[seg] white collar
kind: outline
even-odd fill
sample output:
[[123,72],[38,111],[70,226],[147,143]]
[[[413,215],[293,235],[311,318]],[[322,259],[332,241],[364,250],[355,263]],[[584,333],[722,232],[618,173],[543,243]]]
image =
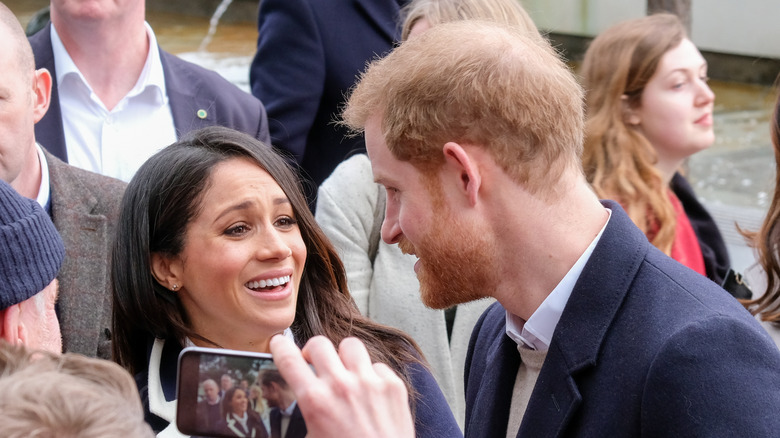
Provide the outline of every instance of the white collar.
[[36,199],[37,203],[43,208],[45,209],[50,200],[50,180],[48,164],[41,145],[36,142],[36,147],[40,165],[41,173],[41,179],[38,193]]
[[180,433],[176,426],[176,420],[177,400],[166,401],[163,391],[160,376],[161,359],[165,340],[157,338],[154,342],[150,357],[148,373],[148,388],[149,408],[151,413],[169,422],[169,425],[156,436],[162,438],[174,437],[178,438],[187,436]]
[[536,350],[548,350],[553,334],[576,283],[602,235],[611,217],[611,209],[606,209],[609,214],[608,219],[597,235],[572,267],[558,284],[531,316],[528,321],[524,321],[518,316],[506,311],[506,334],[518,344],[518,348],[524,347]]
[[297,400],[293,400],[291,404],[285,409],[280,411],[283,415],[287,417],[291,417],[297,405]]
[[[164,74],[159,51],[159,47],[154,33],[149,23],[144,22],[149,43],[149,49],[143,69],[135,85],[125,97],[133,97],[143,92],[149,87],[156,90],[155,97],[158,104],[167,104],[167,97]],[[57,86],[62,85],[64,79],[69,76],[73,76],[79,79],[92,95],[93,90],[80,71],[65,48],[59,36],[53,23],[51,23],[51,40],[56,76]]]

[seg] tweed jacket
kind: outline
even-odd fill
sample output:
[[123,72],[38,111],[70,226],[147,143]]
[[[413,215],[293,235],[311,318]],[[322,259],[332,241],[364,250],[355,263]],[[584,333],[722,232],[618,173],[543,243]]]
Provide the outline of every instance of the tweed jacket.
[[63,340],[63,351],[110,359],[111,298],[109,288],[109,269],[110,251],[118,219],[121,201],[126,184],[118,180],[73,167],[63,162],[44,149],[49,170],[51,214],[53,222],[64,242],[66,253],[64,261],[58,276],[59,286],[58,313]]
[[463,369],[469,337],[479,316],[493,301],[488,299],[458,305],[452,329],[451,338],[448,342],[444,311],[431,309],[425,306],[420,299],[419,284],[413,268],[417,257],[403,254],[397,245],[388,245],[382,241],[378,231],[384,218],[384,189],[373,181],[370,162],[366,154],[358,154],[342,162],[328,179],[319,188],[316,216],[317,221],[335,246],[345,266],[350,292],[361,313],[376,321],[405,331],[417,342],[431,366],[432,371],[461,427],[464,413]]
[[[555,330],[547,355],[516,436],[521,437],[760,437],[777,436],[780,421],[780,352],[758,322],[731,296],[709,280],[674,261],[653,247],[615,202],[604,201],[613,215],[579,278]],[[472,335],[466,367],[466,437],[505,437],[513,386],[520,361],[517,346],[505,333],[505,309],[497,302],[479,320]]]
[[[229,82],[217,73],[183,60],[161,49],[160,56],[163,67],[166,90],[178,139],[190,131],[209,126],[219,125],[242,131],[270,145],[270,140],[265,109],[260,101]],[[35,126],[36,139],[54,155],[63,161],[68,162],[61,109],[59,99],[53,51],[51,43],[51,23],[29,38],[33,51],[37,68],[45,68],[50,71],[54,79],[52,87],[50,106],[46,114]]]
[[389,52],[400,36],[398,24],[400,6],[407,0],[262,0],[259,6],[257,51],[250,67],[250,82],[253,94],[266,104],[272,144],[290,154],[301,167],[304,175],[318,185],[352,152],[365,150],[364,137],[349,137],[347,129],[336,124],[349,91],[368,62]]

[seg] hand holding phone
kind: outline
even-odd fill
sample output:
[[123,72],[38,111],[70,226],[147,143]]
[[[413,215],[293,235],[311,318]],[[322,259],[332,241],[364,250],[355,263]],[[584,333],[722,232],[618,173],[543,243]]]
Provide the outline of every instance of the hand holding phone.
[[304,438],[308,432],[293,392],[281,376],[269,354],[245,352],[232,350],[191,347],[183,350],[179,358],[179,369],[177,387],[177,426],[180,432],[196,436],[266,438],[272,436],[290,438]]
[[[295,393],[307,424],[309,438],[361,438],[365,436],[395,438],[415,436],[406,387],[401,379],[385,364],[372,364],[365,346],[357,338],[347,338],[342,341],[337,353],[331,341],[321,336],[310,339],[301,351],[290,339],[276,335],[271,341],[270,347],[276,364],[280,372]],[[307,361],[315,368],[313,372]]]

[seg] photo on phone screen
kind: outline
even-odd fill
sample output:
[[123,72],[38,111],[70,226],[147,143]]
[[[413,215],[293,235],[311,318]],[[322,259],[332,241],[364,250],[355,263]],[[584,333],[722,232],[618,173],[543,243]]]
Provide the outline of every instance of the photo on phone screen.
[[306,427],[292,392],[276,368],[270,354],[243,352],[234,350],[188,347],[180,353],[177,387],[177,414],[176,423],[179,431],[185,434],[201,437],[303,438],[306,434]]

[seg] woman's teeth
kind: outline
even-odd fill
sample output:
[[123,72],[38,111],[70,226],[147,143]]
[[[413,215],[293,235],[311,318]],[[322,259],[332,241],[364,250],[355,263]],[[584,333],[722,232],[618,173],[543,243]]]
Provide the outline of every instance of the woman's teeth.
[[245,284],[245,287],[252,289],[257,289],[274,287],[287,284],[290,280],[292,276],[286,276],[264,280],[255,281],[251,281]]

